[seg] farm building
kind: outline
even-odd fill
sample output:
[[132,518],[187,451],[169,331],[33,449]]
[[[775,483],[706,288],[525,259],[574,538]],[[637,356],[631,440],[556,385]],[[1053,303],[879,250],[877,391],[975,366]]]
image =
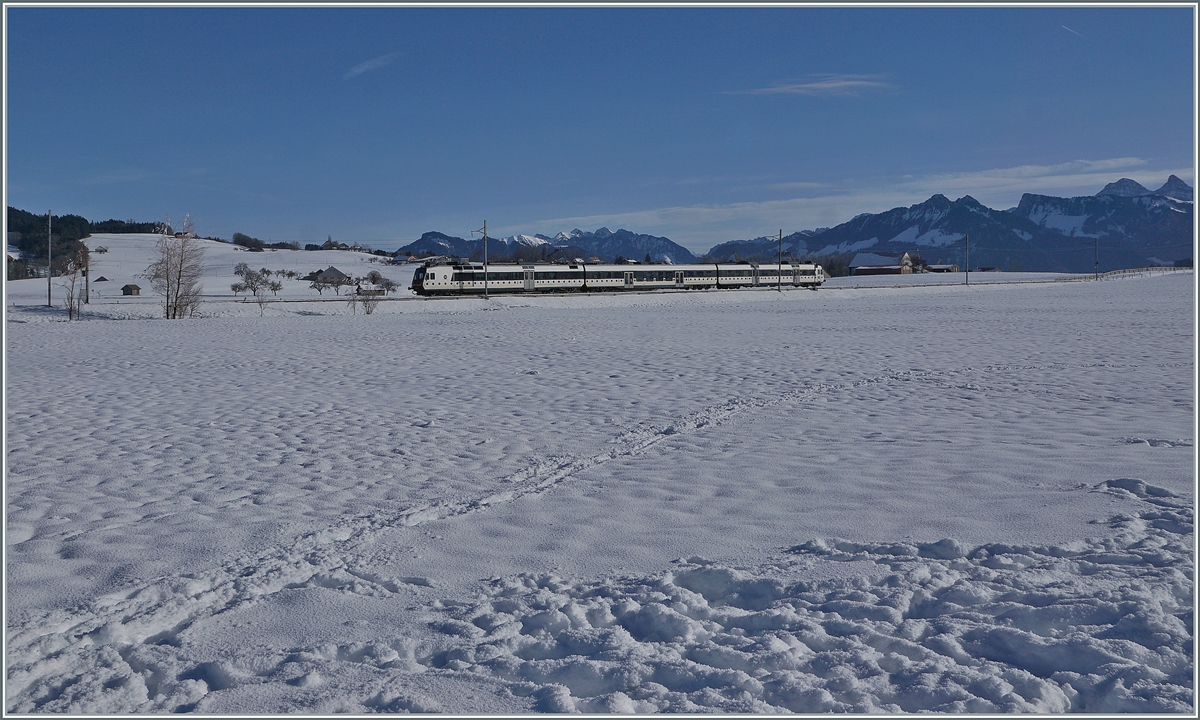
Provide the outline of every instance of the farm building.
[[907,252],[898,258],[866,253],[859,253],[851,260],[850,267],[853,275],[909,274],[913,272],[912,262]]
[[123,295],[130,296],[136,296],[140,295],[140,286],[133,284],[125,284],[121,289]]
[[325,270],[311,273],[303,278],[305,280],[325,282],[342,282],[350,279],[350,276],[344,273],[332,266]]

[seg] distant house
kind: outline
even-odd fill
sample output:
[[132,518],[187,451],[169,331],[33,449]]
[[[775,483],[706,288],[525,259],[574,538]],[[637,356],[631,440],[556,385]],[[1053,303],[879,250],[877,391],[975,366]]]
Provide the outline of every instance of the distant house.
[[959,265],[951,264],[932,264],[925,267],[928,272],[949,273],[956,273],[960,271]]
[[340,271],[331,265],[329,268],[315,275],[312,279],[322,282],[336,282],[349,280],[350,276]]
[[134,284],[125,284],[121,289],[123,295],[130,296],[135,296],[140,295],[140,287]]
[[370,285],[365,288],[363,287],[356,287],[355,292],[356,295],[365,296],[384,296],[386,292],[385,290],[377,285]]
[[104,276],[101,276],[95,279],[96,282],[100,282],[109,281],[109,279]]
[[911,274],[913,270],[911,258],[906,252],[899,258],[877,255],[869,253],[859,253],[851,260],[850,267],[853,275]]

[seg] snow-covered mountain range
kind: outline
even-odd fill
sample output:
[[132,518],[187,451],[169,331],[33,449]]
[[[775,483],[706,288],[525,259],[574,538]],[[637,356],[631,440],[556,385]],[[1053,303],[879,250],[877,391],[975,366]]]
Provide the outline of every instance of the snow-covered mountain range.
[[[866,251],[880,255],[920,254],[928,263],[964,264],[969,237],[971,266],[1033,271],[1085,272],[1093,270],[1098,253],[1101,270],[1152,265],[1192,257],[1193,222],[1193,188],[1173,174],[1162,187],[1153,191],[1126,177],[1109,184],[1094,196],[1066,198],[1025,193],[1016,207],[1001,211],[986,207],[968,195],[952,201],[940,193],[919,204],[874,214],[863,214],[833,228],[794,233],[784,238],[784,250],[802,258]],[[720,260],[760,258],[772,259],[779,250],[776,237],[719,244],[708,253]]]
[[[916,205],[860,215],[836,227],[796,231],[783,237],[783,252],[802,258],[869,251],[879,255],[919,254],[926,262],[964,265],[969,237],[970,266],[1017,271],[1091,272],[1099,254],[1100,270],[1161,264],[1192,257],[1193,226],[1193,188],[1173,174],[1154,192],[1127,177],[1108,184],[1097,195],[1067,198],[1026,193],[1016,207],[1001,211],[986,207],[968,195],[953,201],[939,193]],[[699,260],[696,255],[668,238],[602,227],[592,233],[577,229],[550,237],[542,234],[489,238],[489,256],[537,260],[581,257],[610,262],[619,257],[643,261],[648,254],[653,262],[684,263]],[[414,242],[399,249],[398,254],[473,256],[482,252],[482,240],[458,238],[430,231]],[[729,241],[712,247],[703,257],[719,261],[771,259],[780,251],[778,236]]]
[[[667,238],[637,233],[622,229],[615,231],[602,227],[591,233],[577,228],[568,233],[560,232],[552,238],[544,235],[515,235],[503,238],[488,238],[488,252],[491,257],[515,257],[528,260],[581,257],[585,259],[594,257],[606,262],[613,262],[618,256],[642,262],[648,254],[654,262],[681,263],[693,262],[697,258],[689,250]],[[435,232],[427,232],[418,240],[400,248],[396,254],[473,256],[483,252],[483,238],[468,240]]]
[[1193,211],[1190,186],[1174,176],[1160,190],[1152,192],[1127,177],[1110,184],[1094,196],[1064,198],[1026,193],[1016,208],[998,211],[984,206],[968,195],[953,201],[939,194],[920,204],[859,217],[815,236],[808,244],[808,252],[821,255],[869,250],[879,255],[920,254],[927,262],[965,264],[968,235],[971,266],[1012,270],[1084,272],[1094,269],[1098,254],[1101,270],[1151,265],[1192,257]]

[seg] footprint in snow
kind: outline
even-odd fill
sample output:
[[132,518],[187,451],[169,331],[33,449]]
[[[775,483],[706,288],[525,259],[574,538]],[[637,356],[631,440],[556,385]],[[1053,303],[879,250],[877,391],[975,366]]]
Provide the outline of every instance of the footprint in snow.
[[1089,492],[1097,492],[1123,498],[1136,498],[1152,504],[1167,507],[1181,507],[1189,504],[1178,495],[1164,488],[1149,484],[1137,478],[1119,478],[1104,481],[1093,486]]
[[1134,438],[1126,438],[1125,442],[1129,444],[1144,444],[1153,447],[1163,447],[1167,448],[1176,447],[1192,447],[1194,442],[1190,439],[1179,439],[1171,440],[1152,438],[1146,439]]

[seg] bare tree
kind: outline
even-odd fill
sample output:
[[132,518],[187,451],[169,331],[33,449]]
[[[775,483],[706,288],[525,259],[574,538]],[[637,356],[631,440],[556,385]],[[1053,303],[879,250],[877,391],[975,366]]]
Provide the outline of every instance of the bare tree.
[[265,270],[260,271],[256,271],[250,268],[247,263],[242,262],[234,266],[234,274],[242,280],[238,283],[234,283],[231,287],[235,293],[245,291],[257,296],[261,290],[266,288],[270,282],[268,278],[269,272]]
[[358,295],[354,294],[348,293],[347,300],[347,304],[352,308],[352,314],[356,314],[357,306],[360,299]]
[[87,249],[84,247],[79,249],[69,258],[60,276],[60,285],[65,289],[65,302],[68,313],[68,320],[74,320],[79,319],[85,298],[86,286],[85,275],[87,268]]
[[378,295],[368,292],[358,296],[359,302],[364,310],[365,314],[369,315],[373,313],[380,303],[380,298]]
[[265,287],[260,287],[254,294],[254,299],[260,309],[260,317],[263,316],[268,299],[265,293],[266,289]]
[[178,235],[172,234],[169,216],[157,228],[156,259],[147,269],[143,276],[149,280],[154,291],[164,297],[163,303],[165,319],[178,319],[194,316],[200,302],[204,249],[196,235],[189,214],[183,220],[183,231]]

